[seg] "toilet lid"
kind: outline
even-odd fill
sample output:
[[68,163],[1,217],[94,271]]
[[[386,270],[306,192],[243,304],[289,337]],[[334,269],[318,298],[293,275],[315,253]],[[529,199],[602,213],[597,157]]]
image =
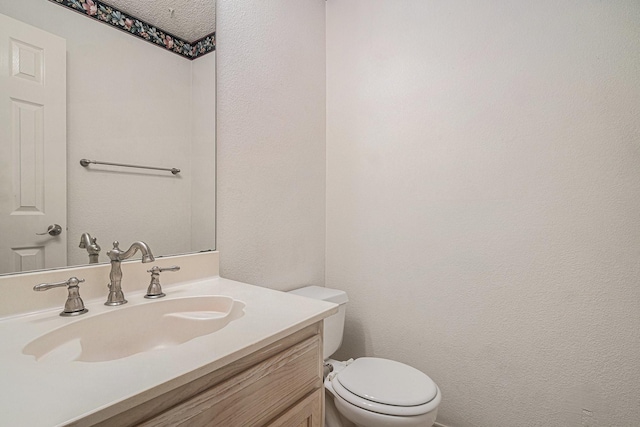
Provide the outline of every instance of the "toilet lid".
[[392,405],[398,407],[412,407],[425,404],[433,400],[438,392],[437,386],[427,375],[412,367],[396,361],[385,359],[364,357],[355,360],[336,375],[335,379],[349,392],[368,401],[384,405]]

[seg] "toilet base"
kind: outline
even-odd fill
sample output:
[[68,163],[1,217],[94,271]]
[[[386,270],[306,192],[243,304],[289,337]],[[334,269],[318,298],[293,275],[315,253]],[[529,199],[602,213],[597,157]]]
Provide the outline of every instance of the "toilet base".
[[354,423],[345,418],[338,410],[335,405],[333,396],[327,391],[325,391],[325,420],[324,427],[357,427]]

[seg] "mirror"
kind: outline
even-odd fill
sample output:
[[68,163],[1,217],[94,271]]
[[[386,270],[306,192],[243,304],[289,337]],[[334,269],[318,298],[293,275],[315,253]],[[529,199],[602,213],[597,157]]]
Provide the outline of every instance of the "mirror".
[[[0,234],[0,274],[90,263],[92,241],[87,248],[80,248],[82,234],[89,233],[99,247],[98,262],[108,262],[107,253],[116,239],[124,250],[136,240],[146,241],[156,257],[215,249],[215,0],[191,1],[114,0],[107,5],[94,0],[0,0],[0,14],[15,20],[14,35],[8,33],[8,24],[0,25],[5,45],[0,45],[0,92],[2,96],[0,146]],[[98,164],[80,165],[80,159],[121,164],[180,169],[177,175],[167,171]],[[49,57],[61,39],[64,51],[56,60]],[[43,47],[29,41],[31,34],[44,37]],[[62,79],[56,80],[55,64],[62,66]],[[32,94],[39,87],[54,93]],[[50,140],[64,141],[58,150]],[[57,223],[62,231],[55,235]],[[56,182],[58,188],[47,189]]]

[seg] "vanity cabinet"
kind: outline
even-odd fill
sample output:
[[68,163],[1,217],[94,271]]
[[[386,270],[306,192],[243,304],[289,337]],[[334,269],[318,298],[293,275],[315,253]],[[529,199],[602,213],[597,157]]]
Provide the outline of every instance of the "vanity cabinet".
[[107,426],[126,426],[165,427],[186,426],[193,427],[208,426],[240,427],[253,426],[285,427],[322,427],[324,396],[322,376],[322,322],[318,322],[273,343],[195,380],[106,420],[98,425]]

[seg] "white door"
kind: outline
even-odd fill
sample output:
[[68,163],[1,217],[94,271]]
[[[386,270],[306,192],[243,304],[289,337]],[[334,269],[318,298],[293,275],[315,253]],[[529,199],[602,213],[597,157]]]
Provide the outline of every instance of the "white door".
[[[59,37],[0,14],[0,274],[5,273],[66,266],[66,217],[66,41]],[[49,226],[56,224],[61,225],[62,233],[56,236],[35,234],[46,232]]]

